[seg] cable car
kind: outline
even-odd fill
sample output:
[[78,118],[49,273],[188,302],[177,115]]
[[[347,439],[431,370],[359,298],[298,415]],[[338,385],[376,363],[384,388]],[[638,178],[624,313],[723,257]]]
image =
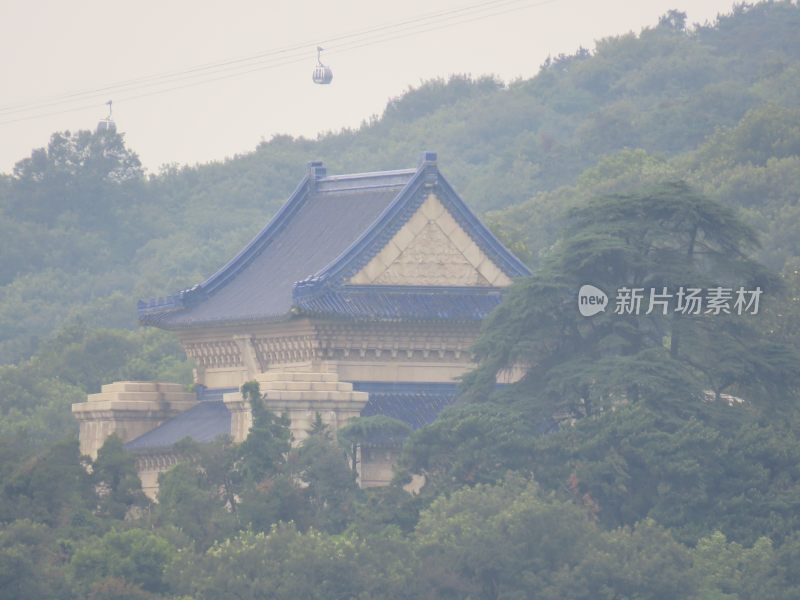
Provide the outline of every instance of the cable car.
[[116,126],[113,120],[112,115],[112,101],[110,100],[105,103],[108,107],[109,111],[107,117],[98,122],[96,133],[105,132],[112,132],[112,133],[116,131]]
[[331,83],[333,76],[332,70],[327,66],[322,63],[320,57],[321,53],[324,49],[318,46],[317,49],[317,59],[318,63],[313,72],[313,82],[316,84],[326,85]]

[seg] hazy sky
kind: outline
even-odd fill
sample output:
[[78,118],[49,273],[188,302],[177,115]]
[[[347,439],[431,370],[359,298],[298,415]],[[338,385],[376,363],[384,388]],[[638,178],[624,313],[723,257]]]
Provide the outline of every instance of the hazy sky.
[[[547,56],[573,52],[580,45],[592,49],[596,40],[653,25],[671,7],[687,12],[689,22],[704,22],[730,10],[732,0],[406,0],[394,3],[362,0],[317,1],[193,0],[71,0],[0,0],[0,170],[9,173],[14,163],[47,143],[51,132],[92,128],[106,114],[105,100],[113,99],[115,122],[151,173],[166,163],[190,164],[217,160],[253,150],[260,141],[278,133],[316,137],[317,133],[357,125],[382,110],[387,100],[423,80],[455,73],[494,74],[506,81],[533,76]],[[317,42],[332,48],[322,57],[334,70],[334,82],[328,87],[311,83]],[[204,70],[187,70],[299,46],[293,50],[264,56],[259,65],[246,61]],[[138,98],[133,97],[214,78],[219,80]],[[359,37],[337,37],[369,29],[373,32]],[[174,74],[155,82],[146,78],[167,73]],[[64,96],[97,89],[93,95]],[[47,113],[60,113],[33,119],[27,117]],[[127,87],[110,87],[128,81]]]

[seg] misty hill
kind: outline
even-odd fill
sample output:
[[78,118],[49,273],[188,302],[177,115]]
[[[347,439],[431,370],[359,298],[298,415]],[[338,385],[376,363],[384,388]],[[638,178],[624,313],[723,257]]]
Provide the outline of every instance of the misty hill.
[[11,176],[0,179],[0,362],[15,362],[30,355],[69,317],[78,317],[89,327],[133,327],[136,298],[167,294],[202,280],[225,262],[265,223],[301,178],[307,160],[324,160],[331,173],[413,166],[420,149],[438,150],[443,172],[475,210],[488,215],[497,232],[533,265],[553,241],[563,207],[583,197],[666,178],[685,178],[712,196],[741,208],[746,218],[764,232],[763,258],[778,270],[799,253],[797,193],[800,171],[800,8],[789,1],[738,7],[714,23],[690,27],[681,13],[672,10],[650,29],[598,41],[596,49],[548,59],[534,78],[504,84],[489,77],[430,81],[388,102],[383,114],[354,129],[324,135],[315,140],[277,136],[250,152],[226,161],[193,167],[169,167],[148,177],[119,134],[55,133],[49,145],[19,162]]

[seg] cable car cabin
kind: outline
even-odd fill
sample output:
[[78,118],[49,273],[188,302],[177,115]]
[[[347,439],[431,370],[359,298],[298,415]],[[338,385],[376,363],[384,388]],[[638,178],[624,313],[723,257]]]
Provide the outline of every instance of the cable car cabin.
[[315,84],[330,84],[333,77],[332,70],[327,66],[320,64],[316,66],[313,72],[313,80]]
[[116,132],[116,127],[113,118],[112,106],[113,102],[111,99],[104,104],[108,107],[108,115],[97,124],[96,133],[106,132],[110,132],[112,133]]
[[99,121],[96,130],[97,133],[104,132],[110,132],[112,133],[116,131],[116,127],[114,121],[107,119]]

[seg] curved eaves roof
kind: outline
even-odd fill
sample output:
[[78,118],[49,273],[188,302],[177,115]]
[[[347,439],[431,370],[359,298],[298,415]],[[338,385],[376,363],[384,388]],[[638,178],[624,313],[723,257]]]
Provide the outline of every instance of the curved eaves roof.
[[204,283],[166,302],[140,303],[140,319],[143,323],[171,329],[225,322],[264,320],[285,318],[292,306],[292,292],[294,284],[323,269],[343,252],[371,226],[398,195],[416,171],[411,170],[335,178],[326,178],[307,185],[305,190],[299,190],[276,217],[235,259]]
[[293,308],[309,314],[375,319],[482,319],[500,302],[499,289],[492,288],[476,291],[457,288],[427,288],[422,290],[408,287],[364,286],[360,290],[346,284],[349,277],[380,251],[396,232],[415,212],[430,190],[434,189],[454,218],[488,257],[510,277],[530,275],[528,268],[505,248],[468,208],[437,170],[434,153],[426,153],[418,169],[326,177],[318,177],[318,171],[312,171],[264,230],[233,259],[205,282],[174,297],[139,304],[141,323],[169,329],[182,329],[216,324],[287,319]]

